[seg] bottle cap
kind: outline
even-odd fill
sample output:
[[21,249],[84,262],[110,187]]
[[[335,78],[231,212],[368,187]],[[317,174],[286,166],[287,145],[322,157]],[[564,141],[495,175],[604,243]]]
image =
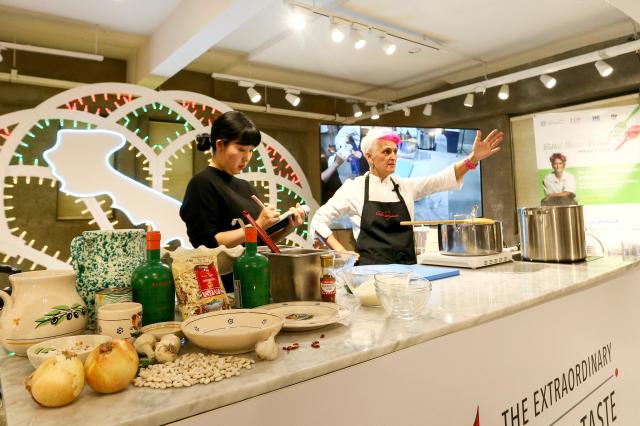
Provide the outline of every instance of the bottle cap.
[[150,250],[156,250],[160,249],[161,232],[157,231],[147,231],[146,237],[147,243],[147,249]]
[[257,229],[251,226],[247,226],[243,229],[245,229],[245,242],[248,243],[257,243]]
[[323,254],[320,256],[321,260],[321,266],[324,267],[332,267],[333,265],[333,255],[331,254]]

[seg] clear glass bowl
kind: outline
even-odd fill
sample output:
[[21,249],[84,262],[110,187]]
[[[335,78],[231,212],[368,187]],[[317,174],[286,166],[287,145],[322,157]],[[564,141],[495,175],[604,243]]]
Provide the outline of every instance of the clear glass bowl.
[[374,283],[376,274],[396,273],[405,275],[407,282],[412,272],[410,268],[399,265],[365,265],[348,268],[343,271],[343,276],[348,290],[357,297],[360,303],[365,306],[380,306]]
[[430,281],[426,279],[413,277],[406,282],[397,280],[392,280],[380,275],[376,275],[374,285],[377,296],[382,306],[389,315],[394,318],[409,320],[414,319],[425,313],[425,309],[430,297],[432,287]]

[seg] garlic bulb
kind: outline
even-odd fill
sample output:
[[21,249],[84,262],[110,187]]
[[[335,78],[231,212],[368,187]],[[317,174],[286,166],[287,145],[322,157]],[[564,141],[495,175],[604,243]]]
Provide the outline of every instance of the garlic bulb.
[[180,338],[173,334],[167,334],[162,337],[160,341],[161,344],[167,344],[173,346],[177,355],[181,347],[181,343]]
[[145,355],[150,359],[154,358],[154,349],[156,342],[156,338],[151,334],[143,334],[137,338],[134,343],[134,346],[138,354]]
[[30,375],[25,384],[27,391],[29,391],[34,400],[45,407],[58,407],[66,405],[70,403],[82,392],[85,382],[84,366],[77,356],[71,352],[65,351],[64,353],[48,359],[43,362],[34,373]]
[[274,360],[278,357],[279,352],[278,347],[275,342],[275,338],[276,332],[274,332],[265,340],[258,343],[255,348],[256,353],[260,359],[269,360],[269,361]]
[[160,363],[165,363],[174,361],[177,357],[177,352],[173,346],[162,342],[161,342],[156,345],[155,350],[155,356],[156,360]]

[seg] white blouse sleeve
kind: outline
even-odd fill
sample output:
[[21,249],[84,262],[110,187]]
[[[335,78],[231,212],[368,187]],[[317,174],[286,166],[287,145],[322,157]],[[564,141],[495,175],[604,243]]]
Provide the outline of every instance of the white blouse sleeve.
[[329,225],[335,220],[342,216],[347,215],[351,216],[359,214],[355,207],[353,199],[358,196],[353,193],[358,189],[355,180],[348,180],[341,186],[329,200],[316,211],[311,221],[310,227],[312,231],[316,231],[324,238],[329,237],[332,233]]
[[415,201],[433,193],[456,189],[458,190],[462,188],[463,182],[463,177],[456,181],[454,165],[452,164],[438,173],[424,177],[404,179],[404,181],[413,192]]
[[576,194],[576,181],[575,177],[571,174],[567,172],[565,172],[565,180],[564,191]]

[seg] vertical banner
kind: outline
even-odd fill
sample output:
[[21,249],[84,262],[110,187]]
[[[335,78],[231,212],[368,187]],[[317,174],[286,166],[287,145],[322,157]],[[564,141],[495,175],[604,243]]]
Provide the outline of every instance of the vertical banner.
[[558,205],[576,202],[584,206],[587,245],[599,249],[601,243],[606,254],[640,255],[640,152],[640,105],[534,115],[534,126],[540,199],[543,204]]

